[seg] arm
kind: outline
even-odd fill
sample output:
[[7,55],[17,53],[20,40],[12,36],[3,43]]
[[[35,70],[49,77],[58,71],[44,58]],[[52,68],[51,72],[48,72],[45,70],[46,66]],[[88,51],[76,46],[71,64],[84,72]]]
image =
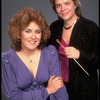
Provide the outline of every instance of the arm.
[[97,25],[92,22],[93,23],[88,22],[86,23],[81,23],[83,24],[79,26],[81,27],[77,26],[78,27],[81,29],[75,30],[76,31],[72,33],[74,33],[72,36],[72,37],[71,41],[70,46],[72,46],[78,50],[79,50],[79,58],[77,60],[87,71],[90,75],[96,75],[96,72],[98,65],[99,67],[98,63],[99,65],[98,60],[99,42],[98,43],[99,39],[98,40],[99,36],[98,36],[99,34]]
[[55,75],[53,76],[51,76],[48,82],[48,84],[47,88],[46,88],[49,95],[53,94],[54,93],[58,91],[56,90],[58,90],[62,87],[64,86],[62,77],[55,77]]
[[88,25],[88,29],[87,36],[85,37],[87,37],[84,41],[84,47],[79,49],[80,53],[79,61],[83,61],[86,63],[83,63],[89,66],[93,66],[88,69],[91,70],[96,70],[98,68],[99,64],[99,56],[98,58],[99,52],[99,31],[98,26],[94,23],[92,23]]
[[[58,54],[54,46],[49,46],[50,54],[51,52],[50,61],[50,76],[51,76],[55,75],[56,79],[58,77],[61,77],[61,74],[60,63],[59,59]],[[64,86],[60,88],[54,93],[55,94],[50,95],[51,100],[68,100],[68,94],[67,94],[65,86]],[[56,99],[53,99],[54,98]]]
[[13,68],[12,69],[12,65],[9,65],[11,64],[7,61],[6,60],[4,57],[2,60],[2,82],[3,88],[8,99],[11,100],[34,100],[32,99],[37,100],[46,100],[48,96],[48,94],[45,88],[42,88],[38,90],[32,91],[34,90],[30,91],[23,91],[19,88],[18,81]]

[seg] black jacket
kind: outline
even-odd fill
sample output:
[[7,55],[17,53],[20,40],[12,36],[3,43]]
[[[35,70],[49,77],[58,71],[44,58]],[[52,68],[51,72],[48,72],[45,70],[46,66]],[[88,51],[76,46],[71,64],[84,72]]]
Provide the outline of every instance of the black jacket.
[[[70,82],[67,84],[69,84],[67,88],[68,90],[70,100],[97,100],[97,87],[98,89],[97,82],[97,70],[99,67],[98,55],[99,49],[99,35],[98,37],[99,31],[98,26],[92,21],[89,20],[83,17],[80,17],[80,18],[75,25],[73,29],[70,41],[69,46],[72,46],[79,50],[80,50],[80,56],[78,60],[77,60],[84,68],[89,74],[91,76],[89,76],[77,65],[73,59],[69,59],[69,76]],[[59,45],[56,41],[56,39],[59,39],[61,41],[63,25],[63,21],[62,20],[58,20],[54,22],[50,25],[51,35],[51,37],[48,42],[47,45],[51,44],[55,46],[57,46],[56,47],[58,51]]]

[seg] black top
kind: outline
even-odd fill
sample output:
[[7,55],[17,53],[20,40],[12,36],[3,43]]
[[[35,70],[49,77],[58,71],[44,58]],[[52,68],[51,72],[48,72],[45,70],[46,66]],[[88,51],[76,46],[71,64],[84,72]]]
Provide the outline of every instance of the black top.
[[[99,35],[99,29],[97,25],[92,21],[81,16],[80,18],[75,25],[73,29],[70,41],[69,46],[73,46],[74,47],[80,51],[80,56],[78,60],[77,60],[84,68],[90,75],[89,77],[78,65],[77,65],[73,59],[69,59],[69,81],[71,81],[67,84],[69,84],[67,88],[68,90],[70,100],[97,100],[97,87],[98,89],[97,82],[97,68],[99,68],[98,54],[99,50],[99,39],[98,33]],[[50,44],[55,45],[58,51],[59,45],[56,41],[56,39],[59,39],[61,42],[63,26],[64,24],[62,20],[58,20],[54,22],[50,25],[51,33],[51,37],[46,45]]]

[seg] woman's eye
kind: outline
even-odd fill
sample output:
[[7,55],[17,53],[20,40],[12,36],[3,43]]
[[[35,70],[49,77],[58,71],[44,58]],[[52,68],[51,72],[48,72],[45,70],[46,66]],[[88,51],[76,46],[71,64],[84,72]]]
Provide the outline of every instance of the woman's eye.
[[56,8],[60,7],[60,5],[56,5]]
[[42,32],[39,30],[34,31],[38,34],[40,34]]
[[67,2],[66,5],[67,5],[71,4]]
[[24,32],[29,33],[31,32],[31,30],[27,30]]

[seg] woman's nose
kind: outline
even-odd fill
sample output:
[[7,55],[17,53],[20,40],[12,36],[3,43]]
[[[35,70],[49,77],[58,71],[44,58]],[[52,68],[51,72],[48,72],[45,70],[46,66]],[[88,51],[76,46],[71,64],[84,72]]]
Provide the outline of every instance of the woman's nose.
[[62,5],[61,9],[62,11],[66,9],[66,6],[64,5]]
[[35,32],[32,32],[32,33],[31,37],[34,38],[36,37]]

